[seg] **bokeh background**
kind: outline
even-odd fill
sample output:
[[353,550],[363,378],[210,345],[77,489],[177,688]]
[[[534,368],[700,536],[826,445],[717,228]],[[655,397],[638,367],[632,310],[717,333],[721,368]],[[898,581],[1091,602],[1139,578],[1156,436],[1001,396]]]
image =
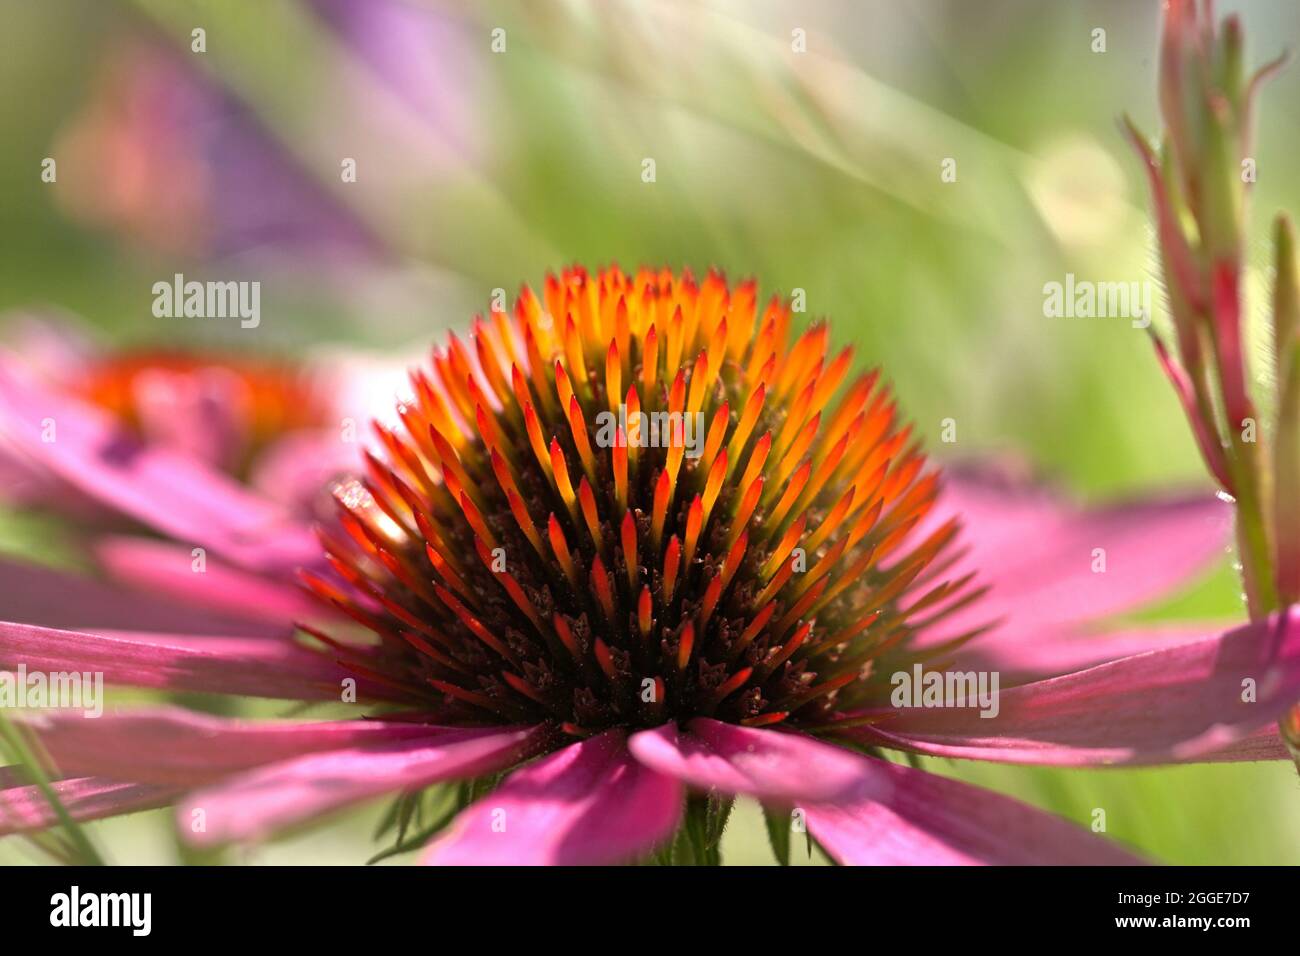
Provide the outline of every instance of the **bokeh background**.
[[[345,348],[387,363],[415,360],[445,329],[464,326],[492,295],[571,262],[723,267],[731,277],[757,276],[765,293],[805,289],[810,316],[831,316],[834,339],[887,370],[906,409],[942,460],[994,455],[1017,461],[1085,501],[1206,483],[1173,395],[1160,376],[1144,333],[1124,319],[1045,318],[1042,287],[1071,273],[1100,282],[1155,279],[1141,172],[1116,131],[1121,111],[1155,132],[1156,1],[914,0],[450,3],[437,0],[4,0],[0,8],[0,309],[11,329],[27,315],[56,316],[112,348],[168,343],[297,357]],[[1280,764],[1082,772],[927,761],[932,769],[991,787],[1085,823],[1103,807],[1110,835],[1161,861],[1189,863],[1300,863],[1300,790],[1294,769]],[[1252,314],[1259,319],[1268,278],[1267,221],[1273,209],[1300,210],[1300,69],[1291,68],[1262,95],[1252,236]],[[181,271],[187,277],[262,281],[261,327],[242,331],[236,321],[154,318],[151,285]],[[262,849],[224,856],[228,862],[359,863],[371,855],[378,805]],[[88,827],[111,862],[180,861],[166,811]],[[0,512],[0,550],[53,564],[78,563],[77,529],[41,516]],[[1264,62],[1300,38],[1300,7],[1291,0],[1255,0],[1220,6],[1243,13],[1252,63]],[[1147,617],[1229,619],[1242,613],[1229,555],[1219,570]],[[771,862],[758,810],[742,803],[722,846],[728,862]],[[38,860],[22,842],[0,840],[0,863]],[[939,444],[941,420],[957,419],[957,443]],[[57,159],[58,182],[41,181],[44,158]],[[341,181],[343,159],[356,159],[357,182]],[[957,181],[941,181],[943,159],[956,159]],[[205,29],[206,52],[191,51],[194,28]],[[644,159],[655,160],[655,182],[642,181]]]

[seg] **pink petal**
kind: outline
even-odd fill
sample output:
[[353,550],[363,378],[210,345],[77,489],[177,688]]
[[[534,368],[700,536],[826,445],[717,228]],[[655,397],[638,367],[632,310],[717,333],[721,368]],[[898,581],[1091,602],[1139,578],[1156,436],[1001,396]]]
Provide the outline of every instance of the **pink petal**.
[[562,749],[511,775],[502,786],[464,811],[447,833],[428,848],[423,862],[438,865],[595,865],[619,863],[635,858],[674,834],[682,811],[682,784],[631,759],[622,731],[612,730]]
[[0,504],[13,508],[28,508],[48,503],[57,498],[48,474],[27,459],[13,453],[12,449],[7,448],[0,433]]
[[[1274,720],[1300,697],[1300,609],[1283,616],[1239,628],[1219,636],[1114,661],[1093,668],[1002,691],[998,716],[983,719],[974,708],[882,710],[883,721],[850,732],[857,740],[935,755],[1018,763],[1072,765],[1116,763],[1142,764],[1199,759],[1229,747]],[[1252,702],[1243,701],[1243,681],[1254,680],[1257,698]]]
[[958,652],[957,670],[998,671],[1003,688],[1073,672],[1122,658],[1203,640],[1224,630],[1224,626],[1204,623],[1162,623],[1100,631],[1083,630],[1072,627],[1044,627],[1031,633],[1010,620],[996,634],[975,642]]
[[232,469],[250,438],[246,410],[247,397],[244,383],[233,371],[217,366],[181,371],[159,368],[143,369],[132,381],[132,398],[139,429],[149,443],[222,470]]
[[24,368],[43,381],[56,383],[61,387],[71,387],[77,384],[91,362],[98,360],[100,348],[80,326],[80,319],[55,308],[23,308],[19,311],[5,313],[5,339],[22,359]]
[[[257,638],[197,637],[170,634],[66,631],[0,621],[0,669],[14,669],[24,663],[29,671],[103,672],[105,681],[141,687],[302,700],[340,700],[343,680],[355,676],[323,655],[279,639]],[[358,693],[380,699],[391,699],[392,693],[356,677]]]
[[319,509],[322,500],[329,500],[328,486],[333,482],[358,473],[363,467],[359,444],[344,441],[340,429],[328,429],[319,431],[300,431],[282,438],[259,455],[250,477],[250,484],[270,500],[276,501],[302,514],[310,514]]
[[827,800],[858,790],[862,776],[859,759],[846,748],[817,744],[800,734],[752,729],[700,717],[690,722],[688,734],[679,734],[674,723],[633,735],[627,746],[639,762],[665,775],[672,776],[702,790],[715,789],[728,794],[743,794],[774,802]]
[[208,783],[231,773],[308,754],[413,739],[425,739],[442,729],[416,723],[358,719],[322,722],[265,721],[253,722],[204,715],[177,708],[163,708],[116,714],[110,712],[95,720],[84,719],[79,713],[49,712],[29,721],[54,765],[66,776],[102,775],[136,782],[190,786]]
[[224,614],[203,612],[191,606],[158,597],[156,593],[132,593],[100,580],[37,566],[0,559],[0,606],[8,619],[64,629],[88,627],[158,631],[182,634],[223,634],[229,636],[288,636],[292,629],[287,623],[288,618],[279,618],[271,625],[265,620],[256,624]]
[[280,625],[283,631],[289,632],[293,621],[306,621],[322,617],[322,605],[310,599],[288,578],[270,578],[230,566],[213,557],[205,558],[203,572],[195,572],[191,547],[152,539],[117,536],[102,539],[94,546],[98,559],[110,575],[143,591],[164,595],[193,607],[207,608],[231,616]]
[[[994,631],[973,641],[959,653],[960,664],[1006,671],[1010,683],[1026,672],[1042,677],[1066,672],[1081,660],[1074,639],[1090,623],[1137,608],[1164,597],[1223,558],[1231,533],[1232,507],[1208,494],[1083,509],[1066,504],[1040,490],[1000,487],[989,480],[950,477],[932,521],[960,515],[964,528],[961,539],[970,552],[947,577],[974,570],[991,591],[980,600],[951,616],[924,638],[929,645],[996,620],[1002,622]],[[1093,571],[1098,548],[1104,551],[1105,571]]]
[[1118,865],[1142,862],[1129,852],[1075,824],[998,793],[916,769],[862,756],[862,794],[830,804],[811,804],[803,807],[807,828],[832,858],[844,865]]
[[[52,787],[71,817],[80,822],[165,806],[177,797],[176,789],[145,784],[125,783],[91,777],[53,781]],[[57,817],[45,797],[36,786],[26,785],[0,790],[0,836],[43,829],[57,823]]]
[[[178,822],[188,841],[201,845],[261,839],[281,829],[385,793],[421,788],[444,780],[474,777],[503,769],[536,752],[544,734],[541,728],[473,729],[425,728],[424,738],[324,752],[267,765],[190,795],[178,809]],[[201,811],[205,829],[195,830],[196,811]]]
[[1259,729],[1219,750],[1215,750],[1196,757],[1197,762],[1236,762],[1282,760],[1292,759],[1287,747],[1280,737],[1278,725],[1273,723]]
[[[213,548],[240,563],[251,567],[284,568],[318,559],[319,546],[307,526],[289,524],[281,509],[245,490],[229,478],[185,456],[140,444],[104,412],[40,385],[18,371],[14,359],[0,356],[0,432],[55,474],[92,497],[180,541]],[[54,426],[53,441],[44,441],[48,422]]]

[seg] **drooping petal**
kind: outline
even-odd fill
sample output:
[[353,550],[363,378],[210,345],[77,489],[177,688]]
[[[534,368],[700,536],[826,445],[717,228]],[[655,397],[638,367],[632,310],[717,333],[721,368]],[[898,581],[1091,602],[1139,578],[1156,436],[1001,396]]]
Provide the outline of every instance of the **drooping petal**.
[[1054,532],[1018,542],[1015,550],[1001,555],[1001,560],[985,566],[995,581],[995,600],[1005,601],[1021,619],[1028,614],[1039,620],[1089,621],[1139,607],[1187,582],[1224,555],[1231,528],[1231,508],[1208,493],[1188,498],[1117,505],[1067,516]]
[[[70,816],[76,821],[86,821],[165,806],[174,800],[178,792],[175,788],[135,783],[125,783],[93,777],[84,777],[54,781],[51,786]],[[0,789],[0,837],[14,833],[38,830],[54,825],[59,820],[44,794],[34,784]]]
[[421,738],[324,752],[270,764],[189,795],[178,808],[178,822],[187,840],[198,845],[257,840],[320,815],[387,793],[420,788],[445,780],[474,777],[503,769],[534,753],[544,735],[541,727],[465,729],[439,728]]
[[195,571],[195,559],[190,546],[149,539],[124,536],[111,536],[96,542],[95,553],[108,574],[143,591],[163,595],[194,607],[207,608],[228,616],[278,625],[281,632],[289,632],[293,621],[307,621],[321,616],[321,605],[310,600],[289,578],[271,578],[231,566],[214,557],[204,557],[201,571]]
[[752,729],[700,717],[690,722],[688,733],[680,733],[673,724],[633,735],[627,745],[637,760],[659,772],[677,778],[701,790],[714,789],[730,794],[742,794],[769,801],[826,800],[857,790],[862,777],[859,759],[845,748],[808,745],[808,738],[797,734]]
[[680,782],[639,763],[630,756],[622,730],[613,730],[571,745],[511,775],[502,786],[467,809],[427,851],[423,862],[438,865],[597,865],[624,862],[648,850],[674,833],[682,812],[683,789]]
[[101,411],[46,387],[19,373],[12,357],[0,356],[0,431],[47,469],[84,493],[161,532],[180,540],[211,548],[244,565],[257,568],[289,568],[314,561],[319,552],[309,527],[290,523],[281,509],[247,491],[229,478],[182,455],[142,444]]
[[811,832],[839,862],[853,864],[1052,863],[1133,863],[1130,855],[1079,827],[998,794],[860,754],[797,733],[732,726],[707,719],[695,719],[683,735],[668,727],[636,734],[629,743],[633,756],[662,773],[678,777],[694,787],[754,796],[770,804],[801,810]]
[[235,772],[314,753],[415,739],[425,739],[440,729],[413,722],[356,719],[336,721],[273,721],[253,722],[205,715],[177,708],[158,708],[124,713],[107,713],[95,720],[85,720],[80,713],[50,712],[28,721],[57,770],[67,776],[101,775],[136,782],[185,786],[205,784]]
[[861,796],[831,803],[802,806],[808,830],[834,859],[844,865],[1124,865],[1142,862],[1125,849],[1073,823],[1003,795],[928,772],[869,757],[860,757],[864,780]]
[[1030,764],[1082,765],[1118,763],[1141,764],[1195,760],[1224,751],[1278,718],[1300,695],[1300,609],[1242,627],[1219,636],[1117,660],[1084,670],[1002,691],[997,716],[985,718],[974,708],[951,708],[882,710],[882,721],[849,732],[858,740],[935,755]]
[[[1085,669],[1117,659],[1198,641],[1222,632],[1226,625],[1205,623],[1164,623],[1115,628],[1097,631],[1073,627],[1044,627],[1030,634],[1025,632],[1013,620],[1006,623],[1005,630],[984,640],[976,641],[959,652],[958,665],[961,670],[998,671],[1002,687],[1009,687]],[[1011,640],[1016,634],[1024,634],[1024,639]]]
[[[300,700],[340,700],[342,680],[356,677],[326,657],[282,640],[103,631],[98,633],[60,630],[0,621],[0,669],[14,669],[24,663],[29,671],[103,672],[105,681],[133,686]],[[392,694],[357,677],[359,694],[387,700]]]
[[[922,641],[931,644],[995,620],[1002,623],[961,650],[959,662],[1006,671],[1010,681],[1031,670],[1020,662],[1022,653],[1038,668],[1033,676],[1053,676],[1067,671],[1077,659],[1073,639],[1090,623],[1132,610],[1170,594],[1223,557],[1231,532],[1231,507],[1209,494],[1130,502],[1087,510],[1069,505],[1041,490],[1000,486],[989,480],[951,475],[931,522],[958,513],[964,526],[961,541],[969,547],[969,554],[952,576],[973,570],[990,589],[984,598],[948,617]],[[1051,650],[1062,651],[1062,660],[1055,660]],[[931,527],[928,521],[916,533],[923,534]]]
[[286,635],[291,631],[287,618],[278,618],[275,622],[240,620],[230,615],[205,611],[157,596],[156,592],[127,592],[120,587],[89,577],[23,563],[0,559],[0,610],[8,620],[70,630],[87,627],[149,631],[183,634],[219,634],[238,637]]
[[1278,760],[1291,760],[1290,752],[1279,734],[1279,728],[1276,723],[1272,723],[1228,744],[1223,748],[1208,752],[1195,758],[1197,762],[1215,763]]

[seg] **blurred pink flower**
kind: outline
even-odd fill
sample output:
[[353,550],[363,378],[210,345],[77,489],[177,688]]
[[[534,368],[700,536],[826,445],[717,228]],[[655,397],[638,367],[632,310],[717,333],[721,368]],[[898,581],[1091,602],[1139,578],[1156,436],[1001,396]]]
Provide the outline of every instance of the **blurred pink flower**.
[[[309,611],[292,578],[297,567],[322,564],[311,523],[331,513],[329,482],[361,471],[361,431],[382,406],[390,406],[403,377],[399,362],[333,354],[292,362],[238,355],[176,350],[103,351],[77,335],[71,324],[30,318],[12,330],[12,352],[0,347],[0,500],[13,507],[43,507],[75,519],[92,560],[116,580],[136,586],[176,612],[175,602],[208,606],[219,622],[256,621],[272,633],[289,634],[289,617]],[[86,578],[78,583],[81,601],[32,585],[47,574],[6,561],[0,596],[7,617],[36,620],[56,609],[60,620],[87,623],[104,603],[100,585]],[[204,549],[204,577],[194,574],[194,548]],[[110,603],[129,604],[130,596],[114,595]]]

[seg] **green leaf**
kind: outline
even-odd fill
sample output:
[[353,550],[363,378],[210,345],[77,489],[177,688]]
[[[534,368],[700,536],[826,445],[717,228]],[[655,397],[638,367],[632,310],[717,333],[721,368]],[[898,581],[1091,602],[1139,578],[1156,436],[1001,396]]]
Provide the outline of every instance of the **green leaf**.
[[459,812],[460,808],[453,804],[444,811],[432,825],[422,830],[405,840],[401,840],[391,847],[373,856],[366,861],[366,865],[372,865],[388,858],[421,848],[434,836],[444,829],[455,817]]
[[790,866],[790,843],[791,823],[789,814],[785,812],[774,811],[766,806],[762,807],[769,841],[775,857],[780,866]]
[[397,823],[398,827],[397,840],[400,843],[404,841],[413,817],[421,805],[423,798],[423,792],[405,794],[399,810]]
[[[367,865],[416,848],[442,829],[470,802],[471,788],[470,784],[459,784],[452,786],[436,786],[422,790],[405,793],[398,797],[387,810],[375,834],[375,839],[396,829],[396,835],[392,846],[368,860]],[[420,827],[427,815],[431,815],[435,821],[427,827]],[[413,836],[407,837],[413,823],[418,830]]]
[[392,830],[396,823],[405,794],[393,800],[376,827],[371,839],[377,840]]

